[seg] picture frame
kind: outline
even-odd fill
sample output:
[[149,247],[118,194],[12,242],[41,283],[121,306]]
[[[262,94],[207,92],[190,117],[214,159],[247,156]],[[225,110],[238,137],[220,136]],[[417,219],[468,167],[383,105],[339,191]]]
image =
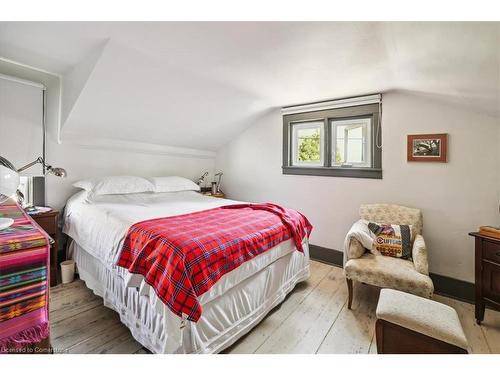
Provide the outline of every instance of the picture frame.
[[444,133],[438,134],[423,134],[407,135],[407,162],[440,162],[447,163],[447,152],[448,144],[447,146],[448,134]]

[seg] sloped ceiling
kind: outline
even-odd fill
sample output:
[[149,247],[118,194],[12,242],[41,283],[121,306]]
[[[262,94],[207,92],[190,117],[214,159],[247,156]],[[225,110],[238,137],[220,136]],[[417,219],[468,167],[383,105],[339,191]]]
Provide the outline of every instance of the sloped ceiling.
[[287,105],[392,90],[405,90],[495,116],[499,115],[499,29],[496,23],[380,23],[348,22],[310,23],[270,22],[224,23],[166,22],[144,23],[22,23],[2,22],[0,26],[0,56],[61,74],[66,88],[63,98],[63,135],[84,136],[211,150],[216,150],[242,131],[270,109]]

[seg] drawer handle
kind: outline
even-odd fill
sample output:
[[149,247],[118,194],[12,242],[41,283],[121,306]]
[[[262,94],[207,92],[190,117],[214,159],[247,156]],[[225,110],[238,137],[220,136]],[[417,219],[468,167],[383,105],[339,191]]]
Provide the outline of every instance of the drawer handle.
[[498,251],[497,253],[496,251],[496,256],[499,256],[500,258],[500,251]]

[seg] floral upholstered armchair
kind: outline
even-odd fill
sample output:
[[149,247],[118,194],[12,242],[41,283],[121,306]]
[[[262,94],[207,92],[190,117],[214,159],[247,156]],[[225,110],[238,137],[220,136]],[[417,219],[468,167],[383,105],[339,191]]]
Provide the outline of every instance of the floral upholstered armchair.
[[349,293],[348,308],[351,308],[353,293],[353,281],[374,285],[379,287],[395,289],[428,298],[432,296],[434,289],[433,283],[429,276],[428,267],[427,251],[422,233],[422,215],[419,209],[390,204],[368,204],[360,206],[360,217],[365,220],[382,224],[388,224],[411,225],[414,240],[410,259],[405,259],[373,254],[364,248],[356,238],[346,237],[344,253],[344,269]]

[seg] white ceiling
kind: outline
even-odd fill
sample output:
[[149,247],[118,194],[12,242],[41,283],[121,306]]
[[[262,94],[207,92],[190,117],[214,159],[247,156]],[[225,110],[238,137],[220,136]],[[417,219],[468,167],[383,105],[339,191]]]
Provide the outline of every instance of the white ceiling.
[[272,108],[287,105],[392,90],[405,90],[497,116],[499,112],[499,29],[497,23],[385,23],[349,22],[293,23],[289,22],[249,23],[194,22],[182,23],[169,22],[43,23],[1,22],[0,27],[0,56],[62,74],[67,79],[74,80],[74,72],[86,61],[92,61],[91,69],[80,69],[87,73],[86,79],[77,80],[81,90],[68,114],[63,132],[68,133],[209,150],[216,150]]

